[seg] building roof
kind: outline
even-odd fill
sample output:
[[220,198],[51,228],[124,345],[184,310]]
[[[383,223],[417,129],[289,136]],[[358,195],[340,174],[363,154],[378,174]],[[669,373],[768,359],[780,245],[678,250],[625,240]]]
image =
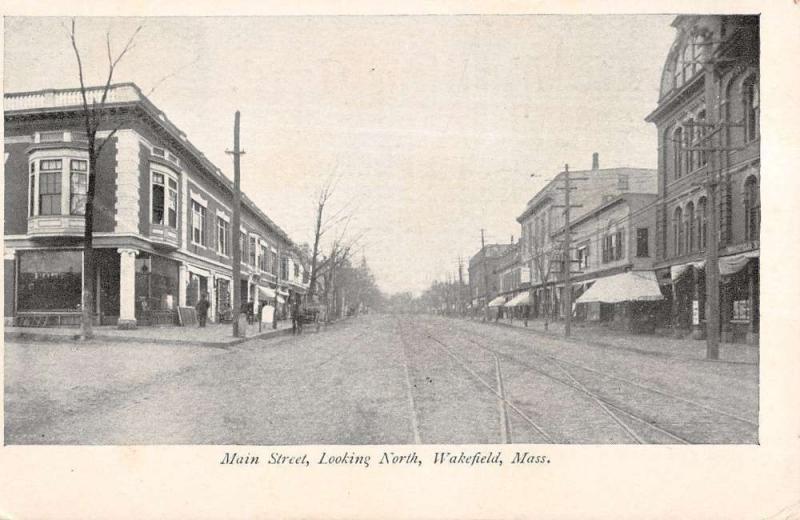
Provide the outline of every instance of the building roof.
[[[520,223],[553,198],[552,195],[557,192],[558,187],[563,183],[564,172],[560,172],[546,185],[529,200],[524,211],[515,219]],[[575,175],[576,177],[597,176],[611,176],[623,174],[651,173],[656,176],[657,170],[649,168],[625,167],[616,167],[614,168],[580,170],[570,171],[570,175]]]
[[470,258],[469,265],[471,266],[481,261],[483,257],[484,249],[486,252],[486,257],[490,259],[500,258],[508,251],[517,245],[515,244],[486,244],[483,248],[479,249],[477,253]]
[[[656,200],[658,196],[656,194],[644,193],[624,193],[614,197],[592,210],[580,216],[570,223],[571,228],[606,211],[612,207],[618,204],[626,202],[630,204],[640,202],[645,204]],[[564,228],[562,227],[553,231],[553,235],[557,235],[564,232]]]
[[[105,105],[106,109],[128,106],[140,107],[161,129],[167,133],[204,169],[207,174],[224,188],[233,191],[233,182],[197,148],[189,140],[186,134],[167,118],[166,114],[148,99],[137,85],[129,82],[110,85]],[[46,89],[35,91],[4,93],[4,111],[6,117],[20,115],[63,112],[76,112],[82,109],[82,99],[79,87],[70,89]],[[261,210],[255,204],[246,194],[242,193],[242,206],[249,210],[279,237],[288,243],[293,249],[298,250],[297,246],[281,228]],[[87,87],[87,97],[90,104],[94,99],[99,103],[103,87]]]

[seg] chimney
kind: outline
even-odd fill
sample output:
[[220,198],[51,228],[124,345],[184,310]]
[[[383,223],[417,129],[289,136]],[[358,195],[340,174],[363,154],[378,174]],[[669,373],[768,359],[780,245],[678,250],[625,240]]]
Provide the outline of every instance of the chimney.
[[599,168],[599,154],[595,151],[592,155],[592,170],[598,170]]
[[514,235],[512,234],[510,240],[510,242],[513,246],[514,242]]

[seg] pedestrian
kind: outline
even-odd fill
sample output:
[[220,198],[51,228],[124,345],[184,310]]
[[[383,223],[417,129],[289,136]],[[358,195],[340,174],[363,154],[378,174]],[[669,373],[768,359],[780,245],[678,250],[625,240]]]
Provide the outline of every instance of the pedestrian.
[[523,311],[524,327],[528,328],[528,321],[530,314],[530,306],[528,305],[524,305],[523,307]]
[[294,334],[301,334],[302,330],[302,324],[300,320],[300,299],[299,295],[295,295],[291,308],[292,332]]
[[197,314],[199,327],[203,328],[206,326],[207,314],[210,304],[207,298],[207,294],[202,292],[200,299],[196,304],[195,307]]

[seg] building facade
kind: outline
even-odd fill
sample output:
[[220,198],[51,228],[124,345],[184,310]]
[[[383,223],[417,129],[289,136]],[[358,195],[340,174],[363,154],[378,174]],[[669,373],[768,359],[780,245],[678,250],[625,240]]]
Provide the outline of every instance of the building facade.
[[[243,301],[281,303],[294,293],[304,293],[307,285],[303,255],[288,236],[244,195],[240,230],[231,229],[233,185],[134,84],[118,84],[111,87],[97,136],[103,147],[97,162],[93,244],[95,248],[95,313],[97,323],[123,325],[176,323],[177,306],[194,306],[201,294],[209,296],[211,321],[230,319],[232,284],[239,282]],[[6,322],[24,326],[78,324],[81,309],[82,255],[89,147],[83,128],[80,91],[76,89],[5,94],[5,124],[4,315]],[[241,280],[232,280],[232,240],[240,240],[242,255]],[[102,89],[90,89],[89,98],[98,97]]]
[[[563,236],[555,234],[564,227],[564,172],[557,175],[527,203],[525,211],[516,219],[521,224],[520,263],[530,271],[530,277],[532,316],[551,315],[558,316],[562,312],[560,294],[563,284],[559,287],[559,271],[563,262]],[[570,172],[575,181],[571,183],[570,204],[578,207],[571,209],[571,220],[576,221],[624,193],[656,195],[657,190],[657,171],[652,169],[632,168],[618,168],[600,169],[598,153],[594,153],[592,161],[592,169]]]
[[[705,335],[706,301],[705,264],[708,247],[718,247],[720,278],[720,316],[722,341],[757,343],[759,324],[760,144],[759,55],[759,20],[757,16],[678,16],[673,23],[677,33],[663,69],[658,105],[646,119],[658,128],[659,170],[659,203],[657,215],[656,269],[671,302],[673,326],[678,336],[693,332],[698,339]],[[711,198],[708,182],[716,183],[716,212],[718,216],[718,245],[710,244],[709,221]]]
[[498,268],[504,255],[512,246],[511,244],[487,244],[469,259],[468,273],[471,305],[474,312],[485,307],[490,301],[498,295],[500,283]]
[[[571,281],[573,309],[575,316],[580,320],[609,322],[614,326],[634,331],[652,331],[664,313],[663,298],[653,271],[655,256],[655,194],[626,193],[617,196],[572,222],[570,227],[573,237],[571,255],[572,276]],[[558,295],[563,296],[565,263],[559,263],[555,269],[554,278]],[[599,289],[607,283],[597,285],[597,281],[612,278],[618,282],[605,290]],[[556,241],[562,240],[564,232],[563,228],[553,234]],[[634,283],[623,283],[630,277],[635,278]]]

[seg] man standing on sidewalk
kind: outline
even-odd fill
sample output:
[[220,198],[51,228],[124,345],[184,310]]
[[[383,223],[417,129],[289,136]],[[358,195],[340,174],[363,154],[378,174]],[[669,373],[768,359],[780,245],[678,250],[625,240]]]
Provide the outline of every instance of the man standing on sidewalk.
[[197,303],[195,307],[197,312],[199,327],[205,327],[207,318],[207,314],[210,304],[207,299],[207,294],[203,293],[200,299]]

